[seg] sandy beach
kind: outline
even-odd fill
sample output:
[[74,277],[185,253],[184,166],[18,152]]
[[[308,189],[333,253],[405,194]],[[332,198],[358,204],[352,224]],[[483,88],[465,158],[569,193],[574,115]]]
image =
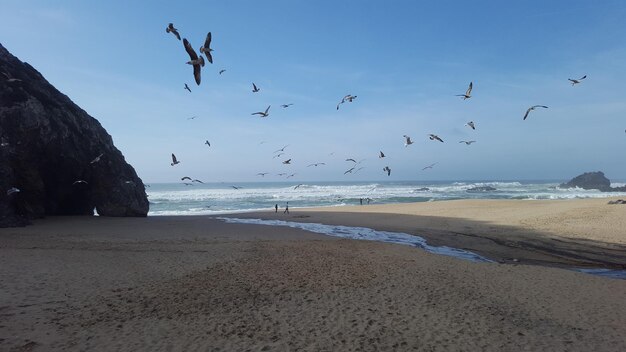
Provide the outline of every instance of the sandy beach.
[[89,218],[81,217],[51,217],[24,228],[0,229],[0,350],[15,351],[107,350],[112,351],[369,351],[382,350],[459,351],[540,351],[618,351],[626,349],[626,281],[595,276],[548,266],[625,267],[626,205],[607,205],[608,198],[565,201],[455,201],[334,208],[293,209],[290,215],[279,213],[236,214],[231,216],[361,226],[420,235],[432,243],[473,250],[504,263],[476,263],[429,253],[407,246],[335,238],[286,227],[231,224],[209,217]]

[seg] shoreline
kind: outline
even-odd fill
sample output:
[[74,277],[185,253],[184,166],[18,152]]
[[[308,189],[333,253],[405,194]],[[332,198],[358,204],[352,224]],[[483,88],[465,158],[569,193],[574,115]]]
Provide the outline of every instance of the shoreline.
[[[503,265],[487,262],[471,262],[395,244],[338,238],[281,226],[229,224],[209,216],[157,216],[142,218],[78,217],[49,217],[27,227],[0,230],[0,350],[84,351],[89,350],[147,351],[166,350],[290,350],[314,351],[435,350],[491,350],[610,351],[626,349],[626,281],[537,265]],[[294,210],[288,221],[340,222],[344,225],[371,223],[392,229],[439,229],[441,233],[429,232],[433,242],[450,241],[484,244],[494,243],[486,238],[449,235],[455,227],[470,226],[470,230],[489,229],[491,225],[454,218],[419,216],[404,213],[427,212],[410,204],[407,209],[354,209],[350,212]],[[529,250],[491,244],[494,249],[546,256]],[[509,232],[499,235],[515,243],[520,234]],[[578,249],[588,251],[590,239],[580,242]],[[585,204],[584,208],[606,210],[598,204]],[[444,206],[453,210],[455,202]],[[492,236],[501,226],[494,226]]]

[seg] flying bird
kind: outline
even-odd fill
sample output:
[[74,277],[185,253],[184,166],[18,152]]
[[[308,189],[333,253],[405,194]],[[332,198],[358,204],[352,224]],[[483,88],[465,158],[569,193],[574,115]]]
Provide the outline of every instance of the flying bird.
[[189,181],[193,180],[189,177],[187,176],[183,177],[182,176],[181,181],[187,180],[191,180]]
[[263,177],[267,174],[269,173],[265,172],[263,173],[258,173],[255,175],[259,175]]
[[211,32],[208,32],[204,45],[200,47],[199,52],[204,53],[207,58],[207,59],[211,64],[213,63],[213,59],[211,53],[214,50],[210,48],[211,38]]
[[291,174],[286,177],[287,179],[295,176],[296,174],[297,173],[292,173],[294,174]]
[[185,83],[184,88],[185,89],[189,91],[191,93],[192,92],[189,86]]
[[475,130],[475,125],[473,121],[470,121],[464,125],[467,126],[471,128],[473,130]]
[[576,84],[582,83],[580,82],[587,77],[585,74],[584,76],[578,79],[574,79],[568,78],[569,81],[572,82],[572,86],[574,86]]
[[424,170],[431,169],[438,163],[434,163],[432,164],[431,164],[421,169]]
[[254,82],[252,83],[253,87],[252,93],[253,92],[255,93],[260,91],[260,89],[256,86]]
[[316,167],[320,165],[326,165],[326,164],[322,162],[323,163],[317,163],[309,164],[307,167],[315,166]]
[[291,159],[288,159],[282,162],[284,164],[291,164]]
[[244,187],[238,186],[231,186],[233,189],[238,190]]
[[387,172],[388,176],[390,176],[391,170],[389,167],[390,166],[385,166],[383,169],[384,172]]
[[381,151],[379,153],[379,158],[385,158],[385,154]]
[[180,161],[178,161],[176,157],[173,153],[171,154],[172,160],[171,166],[173,166],[180,163]]
[[526,119],[531,111],[532,111],[539,107],[544,108],[548,108],[547,106],[539,105],[536,105],[529,107],[526,112],[523,118],[523,120],[527,120]]
[[356,168],[354,167],[353,167],[348,170],[344,172],[344,175],[348,173],[352,173],[352,171]]
[[166,33],[171,33],[179,40],[181,39],[180,35],[178,31],[174,26],[173,23],[169,23],[167,27],[166,28]]
[[197,117],[199,116],[193,116],[186,119],[191,120],[198,118]]
[[473,86],[473,82],[470,82],[469,86],[465,93],[466,94],[458,94],[455,96],[459,96],[463,97],[463,101],[464,100],[471,98],[471,93]]
[[349,158],[344,161],[351,161],[355,163],[357,163],[357,161],[356,160],[352,158]]
[[402,136],[405,138],[405,147],[407,147],[412,144],[415,143],[411,140],[410,136],[406,135]]
[[83,180],[76,180],[78,181],[74,181],[73,184],[73,185],[80,184],[87,184],[89,183]]
[[435,140],[439,141],[443,143],[444,141],[438,136],[434,134],[429,134],[429,139],[431,140]]
[[470,144],[477,142],[473,140],[467,141],[463,140],[463,141],[458,142],[461,143],[465,143],[467,145],[472,145]]
[[344,96],[340,102],[337,105],[336,109],[339,110],[339,106],[344,103],[347,102],[354,102],[352,101],[358,97],[349,94],[345,96]]
[[6,78],[6,82],[11,83],[15,82],[19,82],[23,81],[21,79],[13,78],[9,73],[3,72],[2,73]]
[[183,40],[184,47],[191,60],[186,63],[193,66],[193,75],[198,86],[201,82],[201,68],[205,64],[203,56],[198,57],[198,56],[191,45],[185,37]]
[[221,75],[222,74],[226,71],[225,69],[221,69],[218,73]]
[[260,117],[266,117],[270,114],[268,113],[271,106],[272,105],[268,106],[264,112],[257,112],[250,114],[253,115],[260,115]]
[[99,155],[91,161],[90,160],[90,164],[92,164],[96,163],[100,161],[102,156],[105,154],[103,153],[102,153]]
[[194,182],[204,184],[204,182],[200,180],[196,179],[193,179],[192,182]]
[[211,145],[209,141],[207,139],[204,144],[208,145],[210,148]]
[[299,187],[305,185],[303,184],[298,184],[298,185],[294,187],[294,190],[298,189]]
[[294,104],[292,103],[288,103],[290,104],[282,104],[281,107],[286,108],[287,108],[292,105]]
[[287,175],[287,173],[278,173],[277,176],[283,176]]
[[273,157],[273,159],[281,156],[285,154],[286,153],[280,153],[276,155]]
[[21,192],[21,190],[15,187],[11,187],[11,188],[7,190],[6,194],[8,195],[6,196],[9,196],[15,193]]
[[285,148],[286,148],[290,145],[285,145],[285,146],[275,151],[274,152],[274,153],[283,152]]

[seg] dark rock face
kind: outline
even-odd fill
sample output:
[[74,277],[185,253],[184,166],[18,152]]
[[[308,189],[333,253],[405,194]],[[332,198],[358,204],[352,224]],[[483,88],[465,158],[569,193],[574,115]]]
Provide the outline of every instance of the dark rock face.
[[595,189],[599,190],[603,192],[626,192],[626,187],[611,187],[610,185],[611,183],[609,179],[605,177],[603,172],[597,171],[599,172],[587,172],[575,177],[567,183],[563,183],[558,186],[561,188],[574,188],[576,187],[588,190],[591,189]]
[[[42,75],[31,66],[18,60],[0,44],[0,226],[25,225],[29,220],[47,215],[92,215],[94,207],[101,216],[146,216],[149,208],[144,186],[133,168],[125,160],[122,154],[113,144],[112,139],[96,119],[90,116],[46,81]],[[6,191],[15,186],[21,191],[9,195]],[[100,161],[91,163],[95,158],[102,154]],[[78,180],[83,180],[88,183],[73,184]]]

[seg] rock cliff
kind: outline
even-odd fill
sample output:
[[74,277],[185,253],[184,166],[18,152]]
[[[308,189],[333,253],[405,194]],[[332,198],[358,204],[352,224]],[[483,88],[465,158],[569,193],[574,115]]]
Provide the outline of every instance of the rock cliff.
[[605,177],[603,172],[598,171],[596,172],[590,172],[584,173],[575,177],[568,182],[559,185],[560,188],[572,188],[576,187],[588,190],[589,189],[595,189],[599,190],[603,192],[626,192],[626,187],[611,187],[611,183],[609,179]]
[[[144,186],[133,168],[125,160],[122,154],[114,145],[111,137],[94,117],[89,115],[51,85],[37,70],[13,56],[0,43],[0,227],[22,225],[33,219],[51,215],[93,215],[94,207],[100,216],[146,216],[149,208]],[[17,188],[19,192],[10,189]]]

